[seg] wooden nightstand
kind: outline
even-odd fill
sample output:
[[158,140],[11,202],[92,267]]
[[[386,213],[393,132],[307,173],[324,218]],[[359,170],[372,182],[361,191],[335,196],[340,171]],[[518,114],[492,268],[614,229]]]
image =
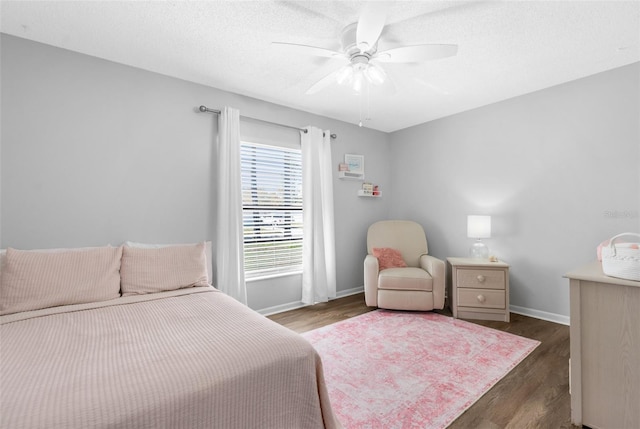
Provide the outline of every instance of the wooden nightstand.
[[447,261],[450,267],[449,274],[451,289],[451,308],[454,318],[506,321],[510,321],[509,304],[509,265],[503,262],[490,262],[485,259],[462,258],[448,257]]

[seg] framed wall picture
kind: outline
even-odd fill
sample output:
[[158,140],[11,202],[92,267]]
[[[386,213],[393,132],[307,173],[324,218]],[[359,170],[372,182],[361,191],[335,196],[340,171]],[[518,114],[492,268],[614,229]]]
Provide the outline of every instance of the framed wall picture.
[[364,174],[364,156],[355,154],[345,154],[344,159],[344,163],[349,166],[349,172],[355,173]]

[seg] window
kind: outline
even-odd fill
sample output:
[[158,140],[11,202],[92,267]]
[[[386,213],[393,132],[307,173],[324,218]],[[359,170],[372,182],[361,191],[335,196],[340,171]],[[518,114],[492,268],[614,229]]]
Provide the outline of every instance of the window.
[[301,150],[246,142],[242,142],[241,147],[242,188],[244,239],[244,266],[246,279],[262,277],[302,271],[302,214],[302,163]]

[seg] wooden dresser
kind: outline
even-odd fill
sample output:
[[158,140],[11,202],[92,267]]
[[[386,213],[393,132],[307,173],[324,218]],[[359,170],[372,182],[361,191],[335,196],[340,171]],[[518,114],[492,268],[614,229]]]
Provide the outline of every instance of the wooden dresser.
[[603,275],[600,262],[595,262],[565,275],[570,281],[570,368],[571,422],[576,425],[585,425],[593,428],[640,429],[640,282],[614,278]]
[[451,257],[446,259],[449,265],[449,283],[451,287],[451,307],[454,318],[506,321],[510,321],[509,304],[509,265],[503,262],[491,262],[485,259],[465,258],[457,258]]

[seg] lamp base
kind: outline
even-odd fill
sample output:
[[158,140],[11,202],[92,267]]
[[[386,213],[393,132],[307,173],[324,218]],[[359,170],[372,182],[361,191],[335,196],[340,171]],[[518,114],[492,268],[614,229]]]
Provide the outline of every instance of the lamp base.
[[471,247],[470,250],[470,255],[472,258],[487,259],[489,256],[489,251],[488,246],[478,239]]

